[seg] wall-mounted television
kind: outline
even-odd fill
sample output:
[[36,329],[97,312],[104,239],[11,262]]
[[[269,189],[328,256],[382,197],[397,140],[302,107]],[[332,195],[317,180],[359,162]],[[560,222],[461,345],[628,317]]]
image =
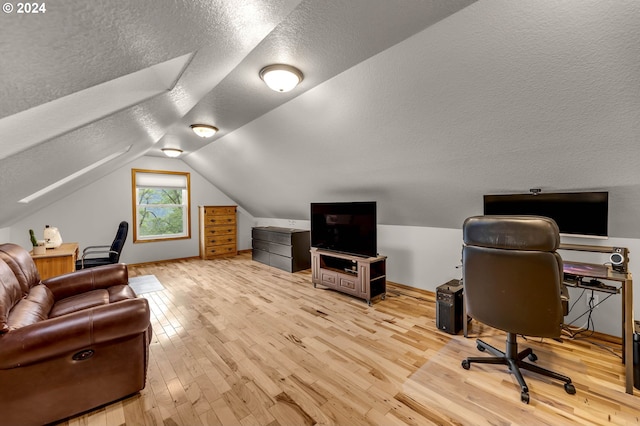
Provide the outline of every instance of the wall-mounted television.
[[327,202],[323,203],[311,203],[311,247],[367,257],[373,257],[377,255],[377,215],[376,202]]
[[559,228],[561,234],[574,236],[595,237],[608,237],[608,192],[577,192],[573,193],[544,193],[484,195],[484,215],[535,215],[549,217],[555,220]]

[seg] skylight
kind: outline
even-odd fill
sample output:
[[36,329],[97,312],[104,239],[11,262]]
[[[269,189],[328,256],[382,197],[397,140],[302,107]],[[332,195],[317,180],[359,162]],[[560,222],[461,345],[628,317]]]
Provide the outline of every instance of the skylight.
[[4,135],[0,142],[0,159],[2,159],[52,138],[73,130],[165,92],[172,90],[193,55],[190,53],[150,67],[86,89],[4,118],[0,120],[0,134]]
[[129,151],[131,144],[124,149],[108,156],[56,182],[18,201],[20,203],[26,204],[42,196],[84,174],[104,164]]

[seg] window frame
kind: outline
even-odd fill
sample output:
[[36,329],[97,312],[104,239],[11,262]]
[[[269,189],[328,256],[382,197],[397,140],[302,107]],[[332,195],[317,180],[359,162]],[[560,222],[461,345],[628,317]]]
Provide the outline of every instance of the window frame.
[[[132,187],[133,243],[142,243],[177,240],[187,239],[191,239],[191,201],[190,172],[185,172],[160,170],[138,169],[131,169],[132,173],[131,181]],[[186,214],[186,228],[183,235],[170,234],[171,236],[164,237],[162,236],[154,236],[151,238],[142,238],[138,236],[138,194],[137,175],[141,173],[155,175],[180,175],[186,177],[186,188],[182,189],[186,191],[186,197],[183,196],[183,214]]]

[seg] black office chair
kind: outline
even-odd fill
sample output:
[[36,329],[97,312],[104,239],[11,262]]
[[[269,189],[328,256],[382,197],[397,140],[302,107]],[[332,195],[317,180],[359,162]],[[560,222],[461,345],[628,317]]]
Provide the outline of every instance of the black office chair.
[[524,369],[562,381],[566,392],[572,395],[576,392],[570,378],[527,362],[525,358],[535,362],[538,358],[529,347],[519,353],[516,338],[518,334],[530,336],[560,338],[563,315],[561,292],[563,271],[562,258],[556,252],[560,242],[558,227],[552,219],[535,216],[477,216],[466,219],[463,226],[463,282],[467,313],[473,318],[490,326],[507,332],[505,353],[478,339],[476,348],[481,351],[488,350],[495,357],[470,357],[462,361],[462,368],[469,369],[472,363],[506,364],[516,378],[521,388],[521,401],[529,403],[529,391],[520,369]]
[[76,270],[85,269],[103,265],[118,263],[120,258],[121,253],[127,237],[128,231],[128,222],[122,221],[119,225],[116,235],[111,245],[89,246],[84,249],[80,260],[76,261]]

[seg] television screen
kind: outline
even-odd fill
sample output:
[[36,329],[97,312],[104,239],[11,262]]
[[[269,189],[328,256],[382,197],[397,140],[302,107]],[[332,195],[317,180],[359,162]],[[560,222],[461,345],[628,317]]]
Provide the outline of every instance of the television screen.
[[559,228],[561,234],[577,236],[608,237],[608,192],[581,192],[577,193],[553,193],[494,195],[484,195],[484,215],[535,215],[549,217],[555,220]]
[[377,223],[376,208],[376,202],[334,202],[332,203],[311,203],[311,246],[316,248],[329,250],[361,256],[373,257],[377,255],[377,236],[376,227]]

